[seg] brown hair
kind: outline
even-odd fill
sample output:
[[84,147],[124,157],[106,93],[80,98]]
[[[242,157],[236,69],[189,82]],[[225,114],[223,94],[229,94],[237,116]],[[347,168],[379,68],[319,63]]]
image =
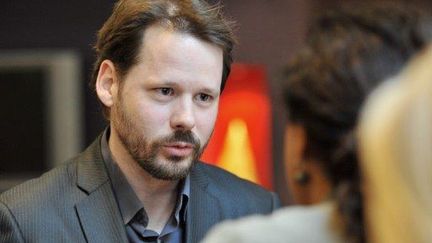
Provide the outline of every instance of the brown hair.
[[[113,62],[121,77],[125,75],[132,66],[137,63],[137,59],[144,31],[152,24],[161,24],[179,31],[193,35],[200,39],[219,46],[223,51],[223,70],[221,86],[221,92],[223,89],[230,71],[232,60],[232,51],[235,40],[232,31],[232,23],[228,21],[222,16],[221,5],[210,6],[203,1],[197,0],[119,0],[114,7],[112,14],[99,31],[97,37],[97,41],[95,47],[97,58],[93,70],[91,84],[92,89],[95,89],[95,85],[100,66],[103,61],[107,59]],[[104,115],[109,118],[109,110],[102,104]]]
[[287,67],[283,92],[285,104],[288,111],[288,121],[302,125],[306,129],[307,139],[305,156],[318,162],[332,184],[335,199],[337,203],[338,217],[342,223],[342,229],[349,242],[365,242],[363,222],[362,197],[360,186],[360,175],[357,160],[355,130],[358,114],[363,102],[371,91],[382,81],[396,74],[413,54],[424,47],[427,41],[422,28],[424,18],[420,12],[409,7],[384,4],[359,8],[355,6],[346,9],[330,11],[319,17],[313,25],[307,37],[307,45]]

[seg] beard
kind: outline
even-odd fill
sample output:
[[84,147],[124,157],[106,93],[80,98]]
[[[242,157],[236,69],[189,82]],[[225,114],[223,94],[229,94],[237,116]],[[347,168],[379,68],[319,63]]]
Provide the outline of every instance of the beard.
[[[121,142],[134,160],[148,173],[155,178],[163,180],[177,180],[185,178],[189,173],[194,163],[198,160],[207,144],[202,147],[200,141],[191,131],[177,130],[169,135],[151,140],[148,139],[139,132],[140,130],[133,121],[131,116],[127,113],[122,104],[121,97],[114,105],[112,115],[113,126],[116,130]],[[174,143],[177,142],[185,142],[193,146],[192,153],[188,156],[165,156],[161,151],[165,144]]]

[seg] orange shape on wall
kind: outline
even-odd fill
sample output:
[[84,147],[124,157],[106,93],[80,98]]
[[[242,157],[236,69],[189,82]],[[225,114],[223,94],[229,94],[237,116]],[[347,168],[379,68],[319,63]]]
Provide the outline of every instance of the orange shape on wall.
[[220,99],[219,114],[217,119],[214,133],[201,159],[207,162],[221,167],[241,177],[255,182],[269,189],[272,189],[271,131],[271,108],[264,68],[258,65],[234,64],[229,79]]
[[251,181],[258,182],[258,178],[255,165],[256,161],[251,146],[250,136],[249,136],[246,123],[242,119],[235,118],[229,122],[225,139],[217,164],[223,168],[243,178]]

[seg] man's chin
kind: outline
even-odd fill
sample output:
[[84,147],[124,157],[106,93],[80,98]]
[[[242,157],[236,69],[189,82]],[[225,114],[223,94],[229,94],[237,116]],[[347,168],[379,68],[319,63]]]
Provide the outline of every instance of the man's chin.
[[164,180],[169,180],[171,181],[184,179],[189,173],[192,167],[194,162],[189,158],[168,158],[162,162],[150,164],[146,163],[140,163],[141,167],[146,171],[153,177],[157,179]]

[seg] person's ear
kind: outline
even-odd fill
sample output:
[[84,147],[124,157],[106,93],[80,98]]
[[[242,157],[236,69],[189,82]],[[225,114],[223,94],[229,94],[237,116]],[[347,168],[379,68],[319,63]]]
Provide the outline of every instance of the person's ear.
[[301,204],[307,202],[309,197],[309,193],[307,189],[310,178],[310,173],[306,169],[308,163],[303,160],[305,160],[304,155],[307,141],[306,134],[304,127],[297,124],[289,123],[285,126],[284,143],[284,160],[285,178],[289,188],[293,201]]
[[96,92],[101,102],[107,107],[112,107],[117,97],[118,93],[119,81],[115,66],[113,62],[109,60],[104,60],[100,65],[98,75],[96,81]]
[[289,123],[285,126],[284,143],[284,159],[286,168],[298,167],[299,165],[304,159],[305,152],[307,140],[306,132],[303,126],[297,124]]

